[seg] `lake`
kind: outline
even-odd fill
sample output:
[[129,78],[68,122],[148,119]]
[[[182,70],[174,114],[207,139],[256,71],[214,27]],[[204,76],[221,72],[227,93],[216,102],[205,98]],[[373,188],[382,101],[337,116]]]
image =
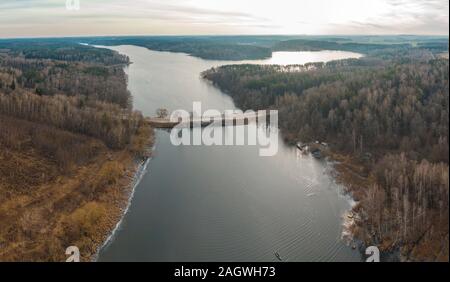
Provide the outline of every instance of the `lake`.
[[[135,191],[133,199],[120,227],[99,254],[98,261],[278,261],[274,253],[278,251],[284,261],[361,261],[360,253],[345,245],[341,238],[344,212],[350,208],[350,199],[343,195],[342,189],[330,175],[332,167],[327,163],[302,154],[295,148],[284,145],[280,137],[278,153],[272,157],[259,157],[259,146],[172,146],[168,131],[157,130],[154,155]],[[129,89],[133,96],[134,107],[148,116],[154,116],[156,109],[163,107],[170,110],[183,109],[191,111],[193,101],[201,101],[203,109],[216,109],[221,111],[235,108],[232,99],[200,77],[200,72],[215,66],[244,62],[209,61],[178,53],[158,52],[135,46],[118,46],[109,48],[129,56],[133,64],[127,67]],[[325,51],[321,52],[299,52],[295,54],[275,53],[273,58],[251,63],[276,64],[299,64],[360,56],[359,54],[344,52]]]

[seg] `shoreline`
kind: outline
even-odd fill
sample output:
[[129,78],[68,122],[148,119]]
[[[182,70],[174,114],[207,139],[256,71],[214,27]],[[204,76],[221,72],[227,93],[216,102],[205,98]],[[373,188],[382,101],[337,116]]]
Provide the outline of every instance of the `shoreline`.
[[[362,248],[365,243],[356,236],[355,228],[357,228],[357,221],[361,219],[361,216],[355,209],[358,205],[361,199],[361,193],[356,194],[357,190],[361,191],[361,187],[357,188],[353,186],[367,185],[371,182],[369,178],[364,178],[356,168],[358,166],[354,161],[350,155],[344,155],[333,151],[328,145],[329,144],[319,142],[301,143],[308,149],[301,149],[296,145],[288,140],[286,141],[304,154],[308,154],[313,155],[312,151],[319,149],[321,153],[321,158],[331,167],[330,175],[338,185],[342,185],[342,191],[337,192],[348,198],[349,207],[342,215],[341,222],[342,230],[340,237],[343,243],[354,250],[359,250],[362,255],[364,254],[364,250]],[[361,182],[355,181],[355,177],[359,179]]]
[[109,245],[113,240],[115,235],[122,225],[123,220],[129,209],[133,200],[136,188],[142,179],[146,172],[147,167],[152,158],[152,154],[156,147],[155,142],[154,129],[147,125],[142,125],[136,134],[133,140],[133,145],[126,150],[126,154],[128,154],[127,164],[124,164],[126,168],[126,173],[122,176],[119,184],[120,194],[116,201],[110,204],[110,214],[108,217],[109,225],[103,230],[101,230],[101,236],[102,240],[95,244],[95,252],[89,256],[89,261],[93,263],[97,261],[101,251]]
[[[153,143],[152,128],[141,130],[141,134],[132,139],[136,142],[125,149],[117,151],[108,149],[100,142],[94,139],[90,141],[101,148],[99,154],[84,165],[76,166],[63,175],[57,174],[56,178],[47,183],[37,186],[31,194],[24,195],[14,194],[0,203],[0,211],[19,200],[23,203],[20,210],[6,218],[2,223],[3,230],[18,230],[13,243],[4,246],[0,252],[0,261],[15,261],[19,259],[26,261],[47,261],[62,262],[67,259],[65,252],[69,246],[75,246],[79,248],[81,261],[86,262],[96,261],[101,251],[114,237],[116,231],[120,229],[121,223],[131,204],[135,189],[144,175],[154,147]],[[30,229],[32,240],[20,237],[21,224],[23,220],[25,209],[28,214],[38,215]],[[53,212],[51,218],[43,219],[39,215],[50,208]],[[136,144],[145,145],[139,148]],[[49,236],[55,240],[49,241]],[[41,229],[46,225],[48,229]],[[4,242],[0,240],[0,245]]]
[[[143,177],[146,173],[146,168],[153,157],[147,157],[143,162],[139,162],[137,157],[133,162],[134,162],[133,166],[135,167],[131,180],[126,190],[124,191],[125,197],[127,200],[123,207],[119,207],[120,213],[117,219],[113,229],[107,232],[105,236],[106,238],[101,245],[98,246],[96,252],[90,259],[91,262],[97,262],[101,251],[109,245],[113,240],[117,232],[120,228],[126,215],[128,212],[134,197],[136,189]],[[148,153],[152,153],[155,147],[154,145],[146,151]]]
[[[345,154],[334,151],[330,149],[326,155],[335,163],[333,165],[336,175],[333,176],[339,184],[344,185],[344,193],[350,197],[353,202],[349,210],[344,214],[342,238],[344,242],[353,248],[360,251],[363,256],[365,255],[365,249],[369,246],[374,245],[370,241],[368,237],[361,237],[360,233],[364,228],[365,220],[361,211],[361,202],[367,198],[366,190],[375,183],[373,176],[370,171],[366,171],[367,167],[350,154]],[[406,261],[398,252],[400,246],[392,248],[385,248],[378,246],[380,250],[380,256],[388,261]]]
[[[137,155],[133,157],[131,162],[127,166],[130,171],[131,176],[125,175],[122,178],[127,178],[127,184],[122,186],[122,195],[123,199],[114,205],[113,209],[115,214],[111,216],[110,220],[113,223],[103,233],[102,239],[101,243],[97,244],[95,248],[96,249],[95,253],[90,256],[89,261],[92,262],[97,262],[101,251],[106,248],[113,241],[118,229],[119,231],[125,217],[128,212],[134,197],[135,191],[146,172],[147,167],[152,158],[152,154],[155,149],[154,131],[153,127],[147,126],[143,126],[148,128],[150,132],[147,136],[144,132],[144,142],[143,147]],[[94,45],[86,44],[95,48],[112,50],[112,51],[122,55],[126,55],[111,48],[116,46],[112,46]],[[127,63],[122,65],[123,69],[128,67],[134,62],[130,61]],[[128,88],[128,81],[127,83],[127,90]]]

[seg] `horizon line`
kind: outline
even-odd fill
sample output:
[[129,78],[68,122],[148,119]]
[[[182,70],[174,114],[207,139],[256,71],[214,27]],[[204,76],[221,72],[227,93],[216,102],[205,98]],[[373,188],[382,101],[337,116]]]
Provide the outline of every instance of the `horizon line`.
[[29,36],[7,37],[1,37],[0,35],[0,40],[21,39],[54,39],[58,38],[62,39],[67,38],[84,38],[107,37],[218,37],[247,36],[259,37],[268,36],[310,36],[339,36],[348,37],[365,36],[369,37],[392,36],[406,36],[429,37],[444,37],[449,38],[449,34],[407,34],[403,33],[397,34],[385,34],[379,33],[381,34],[138,34],[106,35],[67,35],[59,36],[61,35],[49,36]]

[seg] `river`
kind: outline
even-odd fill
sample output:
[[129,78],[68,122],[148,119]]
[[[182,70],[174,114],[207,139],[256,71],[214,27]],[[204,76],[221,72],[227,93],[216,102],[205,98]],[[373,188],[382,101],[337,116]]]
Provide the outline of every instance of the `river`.
[[[100,252],[98,261],[278,261],[274,253],[278,251],[284,261],[361,261],[360,253],[345,245],[341,239],[343,215],[350,207],[349,199],[342,194],[342,189],[330,175],[330,164],[301,154],[294,148],[284,145],[280,137],[278,153],[272,157],[259,157],[259,146],[172,146],[168,131],[157,130],[154,155],[135,191],[130,207],[117,231]],[[232,99],[200,77],[200,72],[215,66],[240,62],[209,61],[178,53],[158,52],[135,46],[118,46],[109,48],[131,57],[132,64],[126,68],[129,89],[133,96],[134,108],[149,116],[154,116],[157,108],[163,107],[170,110],[183,109],[192,111],[192,101],[201,101],[203,109],[227,110],[235,108]],[[274,53],[274,58],[254,62],[268,64],[303,63],[360,56],[354,53],[325,51],[321,52],[298,52],[294,54]]]

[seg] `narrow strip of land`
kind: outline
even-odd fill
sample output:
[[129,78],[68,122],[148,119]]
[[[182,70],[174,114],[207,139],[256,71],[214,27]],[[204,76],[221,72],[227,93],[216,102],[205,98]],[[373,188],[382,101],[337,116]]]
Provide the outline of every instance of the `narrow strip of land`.
[[269,115],[269,111],[266,110],[255,113],[248,113],[229,115],[223,114],[220,116],[215,116],[196,118],[191,118],[188,120],[182,120],[181,117],[178,121],[174,121],[169,118],[154,117],[144,119],[148,124],[154,128],[173,128],[178,125],[182,126],[191,127],[204,127],[208,126],[212,124],[224,126],[231,125],[246,125],[250,123],[254,123],[264,121],[264,123]]

